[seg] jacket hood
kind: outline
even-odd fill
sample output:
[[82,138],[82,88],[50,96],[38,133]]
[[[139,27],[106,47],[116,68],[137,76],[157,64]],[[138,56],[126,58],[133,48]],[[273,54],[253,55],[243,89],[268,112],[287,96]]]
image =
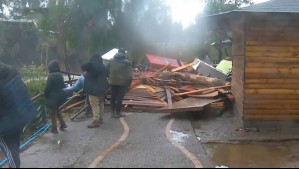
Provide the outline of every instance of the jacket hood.
[[122,53],[118,52],[120,53],[115,54],[114,59],[117,60],[125,60],[126,59],[126,55]]
[[48,65],[48,67],[49,73],[53,73],[60,72],[60,66],[58,61],[54,60],[55,61],[51,61]]
[[103,53],[98,53],[94,55],[93,55],[90,60],[90,62],[98,62],[103,63],[102,54]]

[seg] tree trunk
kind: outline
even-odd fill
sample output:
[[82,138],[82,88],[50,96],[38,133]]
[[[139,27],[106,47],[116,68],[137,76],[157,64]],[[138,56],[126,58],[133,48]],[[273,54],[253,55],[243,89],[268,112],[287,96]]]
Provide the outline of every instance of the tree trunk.
[[163,72],[159,74],[159,78],[170,80],[174,79],[177,80],[189,81],[193,83],[195,84],[193,85],[199,85],[216,86],[222,86],[226,84],[227,82],[220,80],[220,79],[203,76],[195,75],[196,74],[185,73],[181,73],[167,72]]

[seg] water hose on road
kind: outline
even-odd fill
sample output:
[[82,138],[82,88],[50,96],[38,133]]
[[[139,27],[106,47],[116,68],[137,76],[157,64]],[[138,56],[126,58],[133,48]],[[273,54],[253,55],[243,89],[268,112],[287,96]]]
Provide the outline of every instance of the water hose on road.
[[[52,124],[50,123],[47,124],[42,127],[35,133],[28,138],[27,141],[23,143],[20,147],[20,151],[22,151],[26,146],[37,138],[38,138],[38,135],[42,135],[50,128]],[[8,159],[6,156],[1,162],[0,160],[0,167],[4,167],[2,166],[5,165],[7,163]]]

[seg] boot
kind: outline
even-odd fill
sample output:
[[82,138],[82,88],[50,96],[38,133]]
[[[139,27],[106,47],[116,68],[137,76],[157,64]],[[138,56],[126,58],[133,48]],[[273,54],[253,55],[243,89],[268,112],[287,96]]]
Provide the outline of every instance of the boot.
[[100,121],[98,120],[94,120],[91,124],[86,127],[91,128],[95,128],[100,127]]
[[100,119],[99,120],[99,124],[104,124],[104,122],[102,118]]
[[116,114],[115,118],[119,118],[127,116],[126,115],[122,113],[116,113]]
[[111,117],[114,118],[116,117],[116,113],[115,106],[111,105]]
[[68,126],[66,124],[62,124],[60,127],[60,130],[65,130]]

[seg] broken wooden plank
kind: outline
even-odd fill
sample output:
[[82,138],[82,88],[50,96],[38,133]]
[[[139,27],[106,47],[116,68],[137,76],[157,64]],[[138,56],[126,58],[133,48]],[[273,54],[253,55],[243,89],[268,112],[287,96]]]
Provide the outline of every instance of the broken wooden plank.
[[32,102],[34,103],[40,99],[40,98],[44,96],[44,93],[41,93],[31,99]]
[[163,108],[157,110],[160,112],[169,113],[185,112],[198,111],[199,111],[203,110],[205,107],[211,103],[219,101],[221,99],[204,99],[192,98],[189,98],[182,100],[173,104],[174,105],[170,108],[167,106]]
[[214,108],[224,108],[224,102],[214,102],[216,103],[211,103],[210,106]]
[[205,94],[214,93],[212,92],[217,92],[218,94],[218,90],[216,89],[211,89],[209,90],[204,91],[202,92],[203,96]]
[[167,97],[168,107],[168,108],[172,108],[173,104],[172,99],[172,95],[169,89],[165,88]]
[[72,109],[72,108],[80,106],[85,103],[85,100],[81,101],[80,101],[76,103],[75,103],[64,108],[62,111],[66,111]]
[[162,72],[166,70],[170,67],[169,63],[168,65],[166,65],[162,68],[159,70],[158,71],[158,72]]
[[214,87],[203,89],[201,89],[193,91],[181,93],[176,94],[176,96],[183,96],[191,94],[201,93],[207,91],[211,89],[218,89],[225,88],[229,88],[232,86],[230,85],[223,85],[225,86]]
[[180,66],[182,67],[175,68],[170,71],[174,72],[177,72],[185,69],[189,67],[193,66],[199,62],[200,61],[197,60],[193,61],[193,62],[186,65]]
[[77,113],[72,117],[71,116],[70,120],[73,120],[77,117],[83,112],[87,109],[88,106],[86,106],[83,108]]
[[214,91],[216,92],[206,94],[198,95],[188,95],[189,97],[198,98],[214,98],[219,96],[219,95],[218,91]]

